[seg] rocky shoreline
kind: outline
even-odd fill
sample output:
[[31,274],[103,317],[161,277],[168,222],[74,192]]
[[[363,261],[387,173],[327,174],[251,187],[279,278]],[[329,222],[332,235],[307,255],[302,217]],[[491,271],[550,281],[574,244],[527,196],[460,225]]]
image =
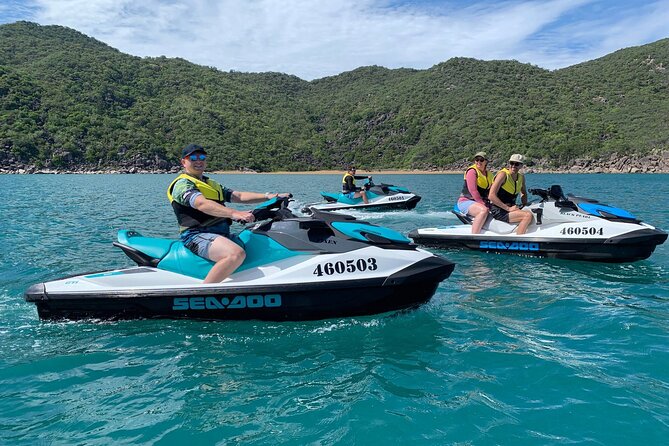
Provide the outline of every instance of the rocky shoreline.
[[[550,167],[553,163],[547,159],[537,159],[527,164],[524,169],[526,173],[663,173],[669,173],[669,150],[661,150],[645,155],[621,155],[615,154],[603,159],[575,159],[569,165],[558,168]],[[97,165],[70,165],[59,167],[41,167],[31,164],[23,163],[11,157],[0,160],[0,174],[155,174],[178,173],[182,167],[177,164],[173,165],[164,159],[147,160],[134,160],[134,162],[112,167]],[[449,166],[428,166],[415,170],[411,169],[407,170],[400,169],[394,170],[370,170],[374,172],[395,173],[460,173],[471,163],[467,159]],[[278,172],[259,172],[249,169],[241,169],[233,171],[224,171],[228,173],[280,173]],[[282,173],[338,173],[339,171],[331,171],[279,172]],[[491,163],[493,169],[502,164],[493,159]]]
[[[590,159],[575,159],[569,167],[558,172],[561,173],[669,173],[669,150],[664,150],[660,151],[656,151],[646,155],[624,155],[612,154],[609,158],[596,160]],[[532,172],[541,173],[550,171],[539,167],[529,166],[526,172]]]
[[[669,173],[669,150],[657,150],[645,155],[621,155],[614,153],[604,158],[595,159],[591,158],[580,158],[571,161],[569,165],[554,168],[554,162],[546,158],[531,160],[524,168],[524,173],[591,173],[595,174],[602,173]],[[460,173],[471,164],[471,161],[463,161],[447,170]],[[496,172],[506,162],[491,159],[492,170]],[[438,168],[430,168],[426,170],[437,173],[443,170]]]

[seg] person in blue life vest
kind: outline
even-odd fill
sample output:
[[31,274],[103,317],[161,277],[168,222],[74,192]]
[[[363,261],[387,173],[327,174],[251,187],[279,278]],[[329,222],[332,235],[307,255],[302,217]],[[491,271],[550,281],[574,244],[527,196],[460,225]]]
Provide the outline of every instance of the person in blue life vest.
[[488,196],[491,203],[491,207],[490,212],[495,219],[510,223],[519,223],[516,232],[518,235],[525,234],[533,219],[533,215],[531,211],[527,210],[523,210],[516,204],[518,195],[520,195],[522,205],[526,206],[528,202],[528,198],[523,174],[519,172],[525,162],[524,156],[520,154],[514,154],[510,157],[508,167],[501,169],[496,175]]
[[460,212],[473,216],[472,229],[472,234],[479,234],[489,214],[489,207],[488,194],[494,180],[491,172],[487,170],[488,161],[486,152],[481,151],[476,153],[474,157],[474,163],[466,169],[464,176],[464,182],[460,196],[458,199],[457,206]]
[[356,167],[354,165],[350,165],[347,167],[347,171],[344,175],[342,179],[342,193],[349,198],[353,199],[362,197],[363,201],[365,204],[369,203],[366,190],[355,185],[355,179],[366,179],[371,180],[371,176],[361,176],[355,175],[356,171]]
[[207,153],[201,145],[190,144],[183,149],[181,159],[183,171],[168,187],[167,195],[175,213],[180,229],[180,239],[187,248],[197,255],[215,262],[203,283],[214,283],[223,281],[243,263],[246,255],[243,247],[234,241],[236,236],[230,236],[230,226],[233,220],[248,223],[252,222],[256,219],[250,211],[240,211],[225,206],[224,202],[241,203],[259,203],[275,197],[289,197],[289,193],[263,193],[235,191],[221,185],[216,181],[203,175],[207,164]]

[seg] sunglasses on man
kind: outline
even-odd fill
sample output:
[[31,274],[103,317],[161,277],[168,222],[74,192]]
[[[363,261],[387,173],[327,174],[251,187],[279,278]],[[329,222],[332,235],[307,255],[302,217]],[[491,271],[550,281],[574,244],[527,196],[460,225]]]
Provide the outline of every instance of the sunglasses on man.
[[193,154],[188,157],[191,161],[195,161],[199,160],[202,161],[206,160],[207,156],[208,155],[203,154],[195,155],[197,154]]
[[475,160],[477,162],[479,162],[488,161],[484,158],[480,157],[476,157]]
[[509,164],[510,166],[519,167],[523,165],[522,163],[516,162],[509,162]]

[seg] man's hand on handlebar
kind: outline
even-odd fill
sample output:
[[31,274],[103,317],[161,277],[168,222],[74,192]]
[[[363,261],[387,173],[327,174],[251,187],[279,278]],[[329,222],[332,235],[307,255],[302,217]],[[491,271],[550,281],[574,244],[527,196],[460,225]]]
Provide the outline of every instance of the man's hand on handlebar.
[[238,222],[243,223],[249,223],[255,221],[255,216],[249,211],[234,211],[232,215],[232,219]]

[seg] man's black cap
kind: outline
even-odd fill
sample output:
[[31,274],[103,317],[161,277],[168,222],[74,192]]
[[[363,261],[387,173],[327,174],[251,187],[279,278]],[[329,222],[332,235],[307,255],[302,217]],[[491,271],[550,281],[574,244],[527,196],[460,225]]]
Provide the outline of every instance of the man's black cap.
[[195,144],[190,144],[184,148],[182,152],[182,158],[184,158],[194,153],[198,152],[206,154],[207,153],[203,147],[199,145]]

